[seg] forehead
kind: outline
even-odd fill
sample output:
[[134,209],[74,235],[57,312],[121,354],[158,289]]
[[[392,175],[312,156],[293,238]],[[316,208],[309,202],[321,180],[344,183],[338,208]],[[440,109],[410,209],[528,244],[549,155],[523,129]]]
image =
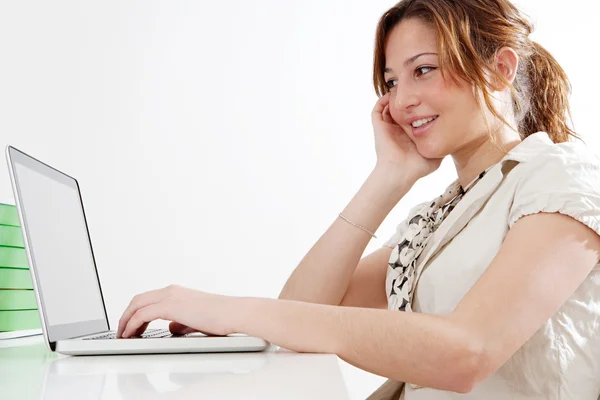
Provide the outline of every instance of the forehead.
[[437,37],[434,28],[430,25],[416,18],[411,18],[402,21],[391,30],[386,39],[385,50],[386,66],[395,69],[403,68],[403,62],[407,59],[419,53],[426,52],[437,52]]

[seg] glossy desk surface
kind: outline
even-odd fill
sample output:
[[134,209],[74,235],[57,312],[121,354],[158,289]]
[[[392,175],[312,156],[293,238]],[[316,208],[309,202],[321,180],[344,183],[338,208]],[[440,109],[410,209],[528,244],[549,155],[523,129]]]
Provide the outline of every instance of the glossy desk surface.
[[336,355],[297,353],[272,345],[264,352],[139,355],[81,356],[66,356],[50,352],[45,345],[41,335],[0,341],[0,399],[142,399],[146,400],[167,399],[349,399],[347,391]]

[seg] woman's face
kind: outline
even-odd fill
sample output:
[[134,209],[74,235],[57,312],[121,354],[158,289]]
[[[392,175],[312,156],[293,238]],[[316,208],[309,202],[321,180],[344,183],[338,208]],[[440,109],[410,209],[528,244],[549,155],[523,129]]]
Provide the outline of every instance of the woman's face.
[[[439,67],[436,35],[434,30],[420,20],[414,18],[401,21],[388,35],[385,48],[386,70],[384,78],[391,92],[390,105],[390,115],[405,131],[414,142],[420,154],[427,158],[441,158],[461,151],[487,139],[485,123],[477,106],[471,85],[461,79],[459,87],[447,77],[447,81],[443,80]],[[425,127],[425,131],[421,134],[407,121],[416,117],[430,117],[437,116],[435,120]],[[423,53],[434,53],[417,56]]]

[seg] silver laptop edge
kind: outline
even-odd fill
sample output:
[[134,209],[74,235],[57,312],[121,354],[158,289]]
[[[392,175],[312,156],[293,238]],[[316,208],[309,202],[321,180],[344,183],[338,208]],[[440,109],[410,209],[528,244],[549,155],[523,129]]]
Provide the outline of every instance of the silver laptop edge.
[[[5,151],[9,172],[12,187],[19,219],[21,223],[21,230],[28,261],[30,273],[34,288],[38,288],[37,277],[34,266],[33,258],[30,249],[29,241],[26,227],[24,223],[23,213],[21,205],[21,198],[17,184],[13,166],[13,162],[12,158],[11,149],[16,150],[16,149],[9,145],[7,145]],[[46,345],[51,351],[55,351],[55,342],[50,343],[48,333],[46,327],[46,320],[43,305],[40,296],[40,290],[34,290],[37,305],[41,322],[42,331]]]
[[[110,354],[149,354],[172,353],[261,351],[267,349],[270,344],[263,339],[240,334],[234,334],[226,336],[208,336],[198,333],[177,337],[94,340],[84,340],[83,338],[100,334],[111,332],[104,299],[98,274],[96,262],[78,181],[74,178],[8,144],[5,150],[11,183],[21,227],[22,234],[41,322],[42,331],[46,345],[50,351],[73,355]],[[90,252],[104,314],[104,320],[93,320],[66,324],[50,327],[48,320],[37,269],[35,257],[31,244],[29,228],[26,221],[23,198],[19,184],[19,179],[15,171],[15,157],[25,159],[36,164],[36,168],[46,168],[53,173],[57,173],[73,181],[77,189]],[[52,340],[50,329],[56,334],[68,337]]]

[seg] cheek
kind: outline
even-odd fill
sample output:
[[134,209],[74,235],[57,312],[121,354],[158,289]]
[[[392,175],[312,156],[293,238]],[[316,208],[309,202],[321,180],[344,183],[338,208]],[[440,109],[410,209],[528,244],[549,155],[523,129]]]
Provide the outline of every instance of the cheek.
[[427,83],[429,84],[423,89],[423,100],[427,102],[427,111],[430,111],[441,114],[446,114],[447,110],[452,108],[456,101],[455,93],[444,84],[441,78]]
[[398,123],[402,122],[401,121],[401,114],[399,110],[395,107],[394,106],[390,106],[389,108],[389,112],[392,118]]
[[466,130],[470,130],[473,123],[477,118],[478,112],[477,106],[472,94],[468,88],[461,88],[454,86],[450,87],[441,85],[435,89],[435,94],[436,108],[440,113],[444,115],[444,119],[447,124],[447,128],[459,130],[463,132]]

